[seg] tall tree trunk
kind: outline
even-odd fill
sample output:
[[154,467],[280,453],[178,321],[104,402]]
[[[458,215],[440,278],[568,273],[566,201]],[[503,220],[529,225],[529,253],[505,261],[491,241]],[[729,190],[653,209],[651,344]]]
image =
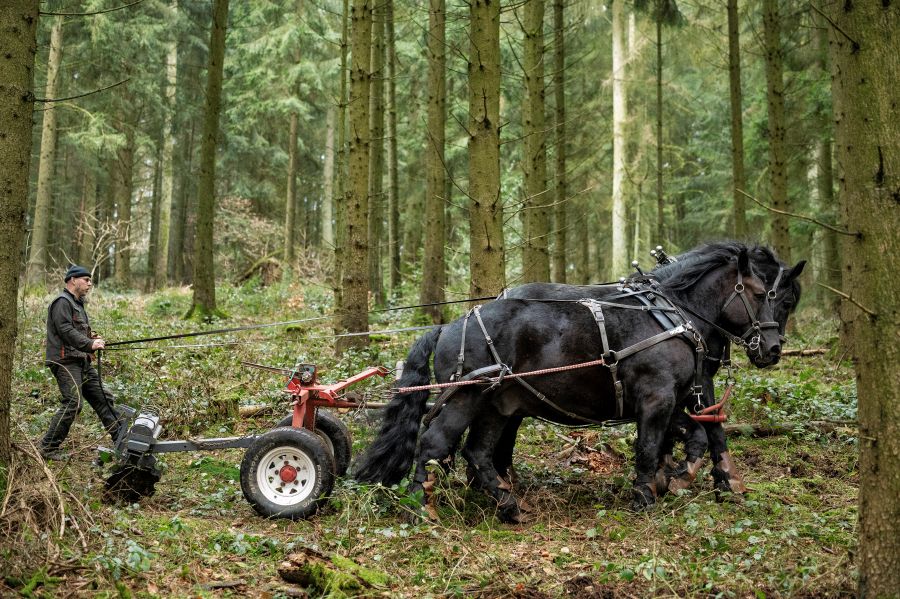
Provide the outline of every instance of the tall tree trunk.
[[323,170],[323,194],[321,210],[321,233],[322,241],[329,251],[333,249],[334,243],[333,222],[335,154],[335,129],[336,109],[333,105],[327,108],[326,123],[326,143]]
[[525,218],[523,253],[523,278],[524,282],[537,281],[547,282],[550,278],[548,238],[549,232],[549,200],[546,169],[545,97],[543,52],[544,38],[543,26],[544,16],[544,0],[528,0],[524,5],[523,31],[524,35],[524,48],[523,73],[525,86],[522,111],[524,144],[524,184],[526,199],[524,204]]
[[116,200],[117,222],[117,232],[116,245],[117,253],[115,277],[119,286],[126,288],[131,287],[131,265],[132,199],[134,188],[135,129],[130,119],[123,119],[125,138],[125,145],[118,150],[118,183]]
[[79,220],[79,239],[77,259],[80,265],[93,266],[94,262],[94,248],[98,224],[97,213],[97,185],[94,154],[91,154],[85,166]]
[[[175,132],[173,125],[176,106],[176,99],[178,44],[174,39],[170,44],[166,64],[166,84],[165,101],[166,109],[163,128],[163,142],[161,160],[161,194],[159,207],[158,240],[158,245],[155,269],[155,273],[151,273],[155,280],[155,286],[160,289],[167,284],[169,269],[169,243],[174,192],[174,154]],[[173,0],[173,13],[177,13],[177,0]]]
[[12,397],[12,380],[17,334],[17,302],[28,199],[28,188],[32,140],[31,132],[34,103],[33,83],[39,3],[29,0],[16,0],[0,4],[0,45],[3,49],[4,58],[0,64],[0,129],[3,133],[0,137],[0,314],[4,315],[0,320],[0,467],[8,472],[11,452],[11,435],[10,420]]
[[145,292],[151,292],[155,287],[155,273],[158,256],[159,238],[160,195],[161,191],[162,151],[164,132],[161,126],[155,144],[156,151],[154,157],[153,177],[152,181],[149,240],[147,255],[147,275],[145,283]]
[[[348,114],[348,79],[349,75],[348,62],[350,6],[349,0],[343,0],[343,10],[341,19],[340,76],[340,96],[339,100],[337,170],[334,208],[335,214],[334,272],[332,278],[332,286],[336,313],[340,313],[343,308],[342,290],[343,286],[343,268],[345,263],[347,243],[346,232],[346,208],[348,200],[345,183],[348,175],[347,128]],[[342,325],[336,322],[335,329],[339,330]]]
[[296,183],[298,168],[297,146],[298,140],[299,116],[296,112],[292,112],[290,116],[288,143],[289,156],[285,204],[284,247],[284,274],[289,277],[295,261],[295,226],[297,202]]
[[[368,330],[368,267],[369,263],[368,214],[370,135],[370,121],[369,116],[371,80],[372,0],[354,0],[351,11],[352,31],[352,64],[350,72],[350,133],[348,186],[344,208],[346,252],[341,279],[342,311],[338,313],[337,332],[360,332]],[[367,345],[368,336],[338,337],[336,348],[340,352],[349,347]]]
[[[780,37],[780,20],[777,0],[763,0],[763,8],[768,114],[769,149],[769,170],[772,208],[781,211],[788,211],[787,184],[786,141],[784,88],[783,75],[783,48]],[[774,250],[785,263],[790,261],[790,248],[789,225],[787,218],[784,214],[772,213],[772,235]]]
[[387,148],[388,174],[388,225],[389,287],[392,295],[398,291],[401,283],[400,256],[400,238],[398,160],[396,83],[397,64],[393,0],[385,0],[386,39],[385,56],[387,87],[387,130],[388,144]]
[[186,246],[186,236],[191,213],[190,207],[192,195],[191,191],[193,179],[192,175],[195,133],[195,125],[193,120],[182,141],[179,165],[179,186],[178,199],[174,209],[175,216],[169,247],[170,278],[179,283],[186,282],[188,250]]
[[[656,163],[656,180],[657,214],[655,235],[658,243],[662,243],[665,238],[664,221],[663,164],[663,111],[662,90],[663,86],[662,37],[662,23],[661,0],[657,0],[656,31]],[[634,254],[635,258],[638,253],[638,243],[636,240]],[[635,213],[640,214],[639,208]],[[639,227],[636,223],[636,232]]]
[[117,153],[113,152],[107,159],[106,170],[107,168],[106,187],[102,212],[101,226],[105,234],[105,239],[98,249],[101,263],[97,265],[100,275],[95,277],[95,284],[106,278],[112,278],[115,271],[117,256],[117,252],[115,251],[117,234],[116,211],[117,199],[120,193],[121,183],[119,160]]
[[384,212],[383,189],[384,149],[384,54],[383,50],[384,34],[384,10],[382,5],[377,2],[373,4],[372,17],[371,82],[370,112],[371,132],[369,174],[369,220],[368,224],[370,288],[377,306],[383,306],[386,302],[383,280],[383,245],[382,241]]
[[503,209],[500,193],[499,138],[500,130],[500,46],[499,41],[500,3],[495,0],[471,0],[470,5],[470,49],[468,67],[469,93],[469,184],[468,193],[471,201],[470,216],[470,290],[472,298],[496,294],[505,286],[505,247],[503,235]]
[[732,169],[733,219],[733,235],[738,239],[742,240],[747,238],[748,232],[746,219],[745,198],[741,191],[746,191],[744,167],[742,96],[740,50],[738,0],[727,0],[728,37],[729,53],[729,89],[731,113],[731,147]]
[[[833,122],[831,114],[825,110],[821,110],[821,114],[817,115],[820,125],[819,138],[815,143],[817,174],[817,188],[820,213],[828,215],[835,221],[838,213],[834,189],[834,180],[832,150]],[[838,233],[824,228],[818,231],[823,246],[821,272],[824,283],[834,288],[839,288],[841,284],[841,275]],[[815,34],[818,57],[817,66],[825,76],[828,72],[828,23],[816,13],[813,17],[817,23]],[[827,290],[826,303],[835,311],[839,309],[840,298]]]
[[[445,169],[446,85],[446,0],[430,0],[429,25],[427,41],[428,70],[428,111],[425,150],[426,169],[425,214],[425,243],[420,304],[444,302],[445,298],[446,269],[445,260],[446,197],[447,180]],[[423,309],[435,324],[442,322],[443,311],[439,305]]]
[[897,83],[900,78],[900,54],[897,50],[897,33],[900,29],[900,6],[895,2],[862,0],[831,4],[830,50],[840,203],[845,226],[859,235],[845,238],[843,290],[853,299],[842,303],[843,338],[854,356],[858,401],[859,439],[859,598],[896,597],[900,584],[900,447],[900,380],[897,376],[897,365],[900,361],[900,297],[897,292],[896,256],[900,253],[900,209],[900,120],[896,117],[900,98]]
[[[54,101],[44,104],[40,154],[38,169],[38,180],[29,257],[26,272],[26,281],[28,285],[40,284],[45,280],[48,254],[48,242],[50,226],[50,215],[52,203],[52,187],[57,139],[57,115]],[[47,67],[47,78],[44,96],[48,99],[56,99],[59,87],[59,72],[62,61],[62,39],[63,16],[56,16],[53,21]]]
[[611,267],[608,275],[613,276],[627,267],[627,236],[625,180],[626,176],[626,132],[627,106],[625,73],[626,65],[624,0],[612,0],[612,66],[613,110],[613,165],[611,234],[612,238]]
[[[406,194],[403,212],[407,217],[402,228],[404,237],[401,262],[407,274],[411,274],[420,262],[420,254],[426,242],[423,235],[425,224],[422,218],[417,218],[412,215],[426,215],[425,202],[425,193],[418,192]],[[409,101],[411,105],[406,117],[408,125],[414,129],[419,128],[422,120],[426,121],[427,128],[427,116],[420,120],[419,116],[421,103],[419,99],[420,88],[424,88],[427,95],[427,83],[423,86],[420,81],[418,72],[412,71],[410,78],[409,86],[410,92]],[[425,157],[418,153],[411,156],[406,165],[407,179],[414,180],[424,172],[427,176],[426,166],[428,147],[426,143],[425,150]],[[453,95],[448,92],[448,96]]]
[[553,77],[555,104],[555,153],[554,235],[553,254],[553,282],[567,283],[566,267],[568,256],[567,236],[569,203],[567,198],[566,143],[565,66],[565,33],[564,0],[554,0],[554,73]]
[[210,38],[205,110],[199,175],[195,249],[193,264],[193,301],[187,317],[205,320],[216,316],[219,312],[216,306],[214,265],[213,256],[213,227],[215,207],[215,181],[216,153],[222,90],[223,68],[228,10],[228,0],[213,0],[213,19]]

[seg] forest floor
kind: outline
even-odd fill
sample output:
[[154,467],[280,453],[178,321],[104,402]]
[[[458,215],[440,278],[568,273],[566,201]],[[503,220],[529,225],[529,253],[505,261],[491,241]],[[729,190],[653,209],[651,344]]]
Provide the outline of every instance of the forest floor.
[[[0,596],[267,597],[306,596],[300,588],[282,581],[275,569],[288,555],[305,547],[340,556],[388,575],[389,582],[368,592],[372,596],[407,597],[842,597],[854,595],[858,476],[855,385],[831,322],[813,311],[799,313],[788,348],[828,347],[825,355],[784,358],[776,368],[756,371],[741,357],[730,422],[789,425],[787,433],[769,437],[733,436],[729,445],[751,491],[742,502],[717,502],[706,466],[694,486],[678,496],[668,495],[645,514],[630,511],[634,427],[574,430],[526,420],[516,451],[519,493],[530,506],[529,521],[516,525],[500,523],[487,496],[466,487],[463,459],[437,487],[439,522],[406,523],[402,489],[365,486],[339,478],[331,500],[314,518],[302,521],[266,520],[257,515],[242,496],[239,479],[242,449],[168,455],[155,495],[130,506],[102,502],[103,476],[92,464],[96,446],[106,444],[94,413],[85,408],[64,446],[71,457],[44,465],[27,456],[31,442],[42,434],[59,401],[54,379],[42,364],[45,309],[49,296],[24,299],[14,382],[13,420],[17,462],[4,484],[11,490],[0,518]],[[321,365],[320,380],[331,383],[374,363],[391,367],[404,356],[414,335],[375,336],[368,349],[335,357],[327,319],[288,327],[160,343],[140,349],[104,353],[102,377],[121,401],[134,406],[153,405],[163,417],[165,438],[210,437],[262,432],[288,412],[279,375],[241,367],[241,360],[289,367],[299,360]],[[88,306],[93,325],[110,341],[183,332],[194,327],[180,319],[191,301],[188,289],[172,289],[152,294],[122,293],[100,288]],[[321,285],[260,287],[219,288],[219,304],[231,316],[221,327],[319,316],[330,313],[329,294]],[[353,434],[355,453],[365,447],[377,422],[376,413],[342,413]],[[373,316],[372,330],[421,324],[406,310]],[[236,406],[263,403],[272,409],[252,419],[235,416]],[[359,392],[377,400],[388,383],[360,385]],[[825,427],[808,426],[810,420],[831,423]],[[214,347],[174,347],[224,342]]]

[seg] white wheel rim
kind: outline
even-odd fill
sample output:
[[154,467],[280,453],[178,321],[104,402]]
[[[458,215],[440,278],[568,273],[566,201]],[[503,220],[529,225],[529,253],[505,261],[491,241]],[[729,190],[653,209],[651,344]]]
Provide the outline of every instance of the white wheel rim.
[[304,451],[292,446],[282,446],[271,450],[260,460],[256,475],[257,486],[268,501],[280,506],[289,506],[297,504],[307,499],[312,493],[317,481],[315,465],[312,460]]

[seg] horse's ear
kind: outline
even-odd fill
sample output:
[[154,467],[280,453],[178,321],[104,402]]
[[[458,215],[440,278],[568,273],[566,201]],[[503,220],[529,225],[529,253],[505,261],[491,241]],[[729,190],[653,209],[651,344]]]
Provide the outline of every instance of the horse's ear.
[[799,262],[786,273],[786,279],[789,281],[796,279],[802,272],[806,264],[806,260],[802,260]]
[[743,274],[749,274],[750,260],[748,252],[746,248],[742,248],[739,253],[737,257],[737,261],[738,267],[739,272]]

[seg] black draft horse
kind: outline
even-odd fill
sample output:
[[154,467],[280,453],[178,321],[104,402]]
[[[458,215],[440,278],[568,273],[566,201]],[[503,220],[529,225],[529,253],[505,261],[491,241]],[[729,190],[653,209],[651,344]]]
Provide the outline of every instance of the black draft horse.
[[[685,488],[692,483],[702,465],[702,458],[708,446],[713,466],[711,473],[716,491],[743,493],[747,489],[729,454],[723,424],[718,422],[704,422],[701,427],[683,411],[676,410],[670,422],[670,428],[662,452],[662,462],[671,470],[668,488],[672,490]],[[747,247],[755,273],[764,281],[769,299],[773,302],[774,318],[783,337],[788,319],[800,300],[801,288],[798,278],[807,262],[801,261],[791,267],[780,261],[769,247],[757,246]],[[599,299],[614,293],[616,288],[608,285],[571,285],[552,283],[527,283],[506,291],[501,297],[514,299],[577,300],[585,297]],[[704,408],[715,404],[714,377],[727,357],[726,350],[730,341],[715,329],[706,339],[707,353],[704,359],[702,383]],[[635,272],[631,279],[644,278],[661,281],[680,272],[687,265],[702,259],[712,252],[723,251],[738,252],[743,245],[733,241],[710,242],[674,258],[679,265],[666,264],[655,268],[645,276]],[[512,416],[507,424],[495,451],[493,464],[503,478],[511,482],[513,478],[512,463],[513,451],[518,429],[524,416]],[[671,459],[672,447],[676,439],[685,442],[685,457],[676,466]]]
[[[636,418],[634,507],[639,510],[654,503],[659,483],[657,477],[665,435],[674,411],[686,409],[696,398],[692,394],[695,382],[697,348],[674,335],[625,358],[616,367],[623,389],[621,414],[610,369],[603,365],[562,371],[529,378],[530,390],[510,379],[496,381],[491,387],[462,386],[428,416],[429,423],[419,435],[429,393],[426,389],[397,394],[385,410],[384,421],[377,438],[353,468],[357,480],[389,485],[401,481],[415,460],[415,470],[409,489],[413,493],[426,488],[428,462],[446,463],[454,454],[466,429],[470,430],[463,454],[478,485],[497,500],[502,521],[518,521],[519,503],[492,463],[497,444],[511,416],[532,416],[570,426],[622,417]],[[466,374],[501,361],[510,372],[519,373],[598,360],[602,353],[597,317],[581,303],[569,301],[504,300],[490,303],[481,309],[479,326],[465,326],[464,318],[422,336],[411,348],[398,388],[426,385],[430,382],[429,358],[434,354],[435,380],[446,383],[456,371],[464,330],[466,339],[462,370]],[[776,364],[780,355],[780,337],[763,281],[754,273],[746,246],[714,250],[698,260],[673,265],[673,273],[659,284],[658,292],[690,316],[697,343],[719,328],[737,339],[755,329],[754,345],[748,356],[758,368]],[[605,309],[605,326],[609,348],[629,348],[659,334],[659,324],[646,310]],[[482,329],[493,338],[489,344]]]

